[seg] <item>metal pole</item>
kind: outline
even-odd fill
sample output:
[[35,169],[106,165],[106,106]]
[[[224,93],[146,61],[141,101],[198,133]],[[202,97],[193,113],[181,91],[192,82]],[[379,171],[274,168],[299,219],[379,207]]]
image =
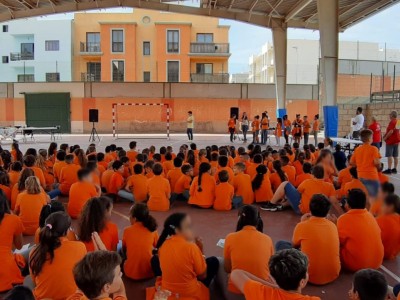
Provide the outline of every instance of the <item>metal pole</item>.
[[395,78],[396,74],[396,65],[394,65],[393,77],[393,81],[392,94],[393,101],[394,101],[395,95],[395,80],[396,76]]
[[370,101],[372,104],[372,85],[373,75],[371,71],[370,82]]
[[382,102],[384,99],[384,69],[382,66],[382,82],[381,86],[382,90],[381,89],[382,93]]
[[23,65],[24,69],[23,67],[24,71],[24,78],[23,82],[27,81],[26,80],[26,71],[25,62],[24,60]]

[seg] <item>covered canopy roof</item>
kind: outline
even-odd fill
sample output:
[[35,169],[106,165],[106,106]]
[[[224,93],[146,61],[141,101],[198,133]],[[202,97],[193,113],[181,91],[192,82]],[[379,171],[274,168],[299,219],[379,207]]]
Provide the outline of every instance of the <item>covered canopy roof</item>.
[[[170,4],[168,0],[46,0],[0,0],[0,21],[59,13],[114,7],[128,7],[150,9],[156,10],[209,16],[236,20],[266,27],[283,26],[298,28],[318,29],[318,23],[317,0],[201,0],[200,7],[182,5]],[[399,2],[400,0],[339,0],[339,30],[343,30],[368,17]]]

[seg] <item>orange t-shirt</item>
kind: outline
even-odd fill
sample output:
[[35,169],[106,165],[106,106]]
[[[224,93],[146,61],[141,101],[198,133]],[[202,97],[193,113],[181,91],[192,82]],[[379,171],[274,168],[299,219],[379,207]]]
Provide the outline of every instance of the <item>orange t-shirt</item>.
[[266,117],[262,119],[261,124],[261,129],[265,130],[269,129],[269,122],[268,117],[267,119]]
[[299,247],[304,254],[306,254],[309,260],[309,267],[308,271],[309,275],[309,281],[314,284],[319,285],[323,285],[331,282],[338,278],[341,269],[339,248],[339,240],[338,231],[336,225],[325,218],[312,217],[305,221],[298,223],[295,228],[292,241],[294,247],[298,248]]
[[216,186],[215,193],[215,201],[213,207],[216,210],[224,211],[228,211],[232,209],[232,201],[234,194],[234,189],[232,185],[227,182],[223,182],[225,183],[220,183]]
[[302,214],[309,213],[310,211],[309,207],[310,201],[313,195],[318,194],[322,194],[328,197],[332,197],[336,196],[336,192],[333,184],[324,181],[324,180],[314,178],[305,181],[299,185],[298,190],[301,195],[301,201],[299,207]]
[[142,202],[147,200],[148,181],[147,177],[141,174],[134,174],[128,179],[128,183],[127,184],[131,189],[134,196],[135,203],[136,202]]
[[256,168],[260,165],[255,163],[250,163],[250,164],[247,168],[246,166],[245,174],[248,174],[250,177],[252,181],[254,178],[257,174]]
[[349,191],[353,189],[361,189],[368,197],[368,192],[366,188],[362,182],[358,179],[352,179],[352,180],[344,185],[340,192],[340,196],[345,197],[347,196]]
[[303,173],[297,176],[296,177],[295,185],[293,186],[297,187],[303,182],[308,179],[312,179],[314,178],[312,174],[307,173]]
[[150,210],[155,211],[168,211],[170,207],[170,202],[169,198],[171,193],[171,188],[168,180],[160,176],[155,176],[148,180],[148,189],[147,189],[149,197],[147,204]]
[[63,168],[68,165],[67,164],[65,161],[56,161],[53,167],[53,173],[55,177],[55,178],[59,183],[60,179],[60,176],[62,168]]
[[173,169],[168,171],[167,176],[168,181],[169,181],[172,193],[176,193],[175,190],[176,183],[177,183],[179,179],[183,174],[180,168],[175,168]]
[[381,184],[383,184],[387,182],[389,182],[389,177],[381,172],[378,172],[379,180]]
[[389,215],[383,215],[377,218],[376,220],[381,230],[381,235],[382,241],[384,248],[384,259],[395,259],[400,252],[400,214],[391,214]]
[[295,169],[296,173],[296,177],[297,176],[301,174],[303,174],[303,164],[299,161],[297,160],[292,163],[294,164],[292,164]]
[[296,174],[296,170],[293,166],[285,165],[287,166],[283,166],[282,169],[286,174],[288,178],[288,181],[293,185],[295,185]]
[[258,202],[262,202],[269,201],[272,199],[273,195],[272,187],[271,184],[270,179],[268,174],[264,174],[262,183],[259,189],[258,189],[254,191],[255,201]]
[[78,218],[80,214],[82,209],[88,200],[98,195],[97,191],[94,184],[86,182],[77,182],[71,185],[69,196],[68,209],[68,214],[74,219]]
[[[175,168],[174,165],[173,161],[169,160],[170,161],[166,161],[162,163],[163,168],[164,172],[164,175],[167,175],[169,171],[173,170]],[[180,171],[180,168],[179,169]]]
[[180,297],[190,297],[190,299],[194,299],[209,300],[209,291],[207,287],[197,279],[198,276],[203,274],[206,272],[207,266],[202,253],[196,244],[186,241],[183,237],[174,235],[169,239],[167,239],[159,250],[160,265],[162,270],[162,289],[170,291],[173,295],[178,293]]
[[154,277],[150,262],[152,257],[152,252],[156,245],[159,237],[157,231],[151,232],[140,222],[135,222],[134,224],[124,229],[122,242],[126,250],[127,259],[124,264],[124,272],[127,277],[136,280],[148,279]]
[[230,120],[229,118],[228,124],[228,128],[235,128],[236,126],[236,120],[232,118]]
[[10,187],[0,184],[0,190],[2,190],[9,202],[10,200],[11,202],[11,191]]
[[10,170],[8,174],[9,176],[10,183],[10,187],[12,187],[17,183],[18,183],[20,176],[20,172]]
[[252,130],[253,132],[259,130],[260,128],[260,121],[258,120],[254,120],[252,123]]
[[[66,299],[68,300],[90,300],[81,292],[78,291],[72,295],[71,296]],[[126,300],[128,299],[124,296],[118,295],[117,296],[113,296],[113,298],[108,297],[99,299],[97,300]]]
[[235,191],[235,196],[241,196],[243,200],[243,204],[252,204],[254,201],[254,194],[252,188],[251,180],[249,175],[242,173],[238,173],[234,178],[234,183],[233,183]]
[[352,180],[352,177],[350,173],[351,166],[341,170],[338,174],[338,179],[337,183],[339,186],[340,187],[344,187],[344,185]]
[[126,153],[126,155],[129,159],[131,162],[135,162],[136,160],[136,158],[138,154],[138,152],[134,150],[128,150]]
[[[382,263],[384,255],[384,250],[381,238],[381,231],[375,218],[365,209],[352,209],[345,214],[339,217],[337,224],[339,234],[341,250],[340,248],[342,267],[354,272],[363,269],[369,268],[378,269]],[[364,249],[369,251],[359,251]]]
[[228,167],[218,167],[217,172],[216,171],[214,178],[215,176],[215,180],[218,184],[219,181],[218,176],[219,172],[224,171],[224,170],[228,172],[229,178],[228,182],[232,185],[233,185],[234,177],[235,176],[233,171],[232,168]]
[[124,187],[124,183],[125,181],[123,175],[117,171],[114,171],[114,172],[111,177],[108,185],[107,192],[111,194],[115,194],[116,195],[120,189]]
[[282,125],[279,123],[277,123],[275,130],[275,136],[280,137],[282,136]]
[[61,246],[54,250],[54,257],[51,263],[49,260],[45,262],[40,273],[36,276],[31,275],[36,286],[33,292],[36,299],[65,299],[76,292],[77,288],[73,275],[73,268],[86,254],[86,250],[83,243],[75,241],[69,241],[64,237],[59,239],[61,240]]
[[383,199],[381,198],[379,198],[372,202],[370,209],[370,213],[374,216],[376,217],[381,215],[381,211],[383,203]]
[[28,168],[30,169],[34,172],[34,176],[36,176],[37,177],[39,181],[41,186],[44,188],[46,187],[46,183],[44,174],[42,169],[38,167],[32,167]]
[[106,189],[107,191],[111,178],[114,173],[114,171],[109,169],[105,171],[104,172],[101,177],[101,187]]
[[67,165],[61,169],[60,178],[60,184],[59,188],[64,195],[68,195],[69,193],[70,188],[73,183],[78,182],[78,179],[77,172],[82,168],[78,165],[73,164],[69,164]]
[[310,133],[311,126],[309,121],[304,121],[303,124],[303,132],[306,133]]
[[313,123],[313,131],[319,131],[319,124],[320,124],[318,120],[315,120]]
[[379,180],[378,171],[374,163],[374,159],[378,159],[381,157],[378,149],[374,146],[367,144],[363,144],[355,149],[351,158],[351,163],[356,165],[359,179],[360,178],[372,180]]
[[214,177],[207,173],[202,175],[201,187],[202,185],[202,192],[198,191],[198,177],[195,177],[191,185],[190,190],[190,197],[188,203],[199,206],[203,208],[208,208],[212,207],[215,200],[215,196],[216,184]]
[[24,228],[22,223],[18,216],[10,214],[5,214],[2,221],[0,223],[0,266],[1,264],[0,273],[0,292],[3,292],[12,289],[14,285],[23,283],[24,279],[21,274],[21,271],[18,266],[13,252],[12,254],[14,237],[22,234]]
[[[259,278],[265,280],[267,280],[269,276],[269,267],[268,265],[270,257],[274,254],[274,246],[271,238],[268,236],[260,232],[253,226],[244,226],[242,230],[228,235],[225,240],[224,253],[224,260],[231,260],[232,271],[238,269],[246,271]],[[241,293],[236,287],[230,279],[228,285],[228,290],[235,293]]]
[[[276,173],[271,173],[269,177],[270,177],[270,180],[273,191],[276,191],[280,185],[281,185],[282,181],[278,174]],[[286,177],[287,179],[287,174]]]
[[303,295],[283,290],[284,289],[275,288],[267,286],[255,281],[250,280],[245,283],[244,288],[244,293],[246,300],[305,300],[321,300],[321,298],[312,296]]
[[[117,225],[109,221],[108,220],[105,227],[99,234],[100,237],[106,247],[107,250],[112,251],[116,251],[119,240],[118,233],[118,229]],[[92,241],[88,241],[90,242],[83,242],[85,245],[88,252],[94,251],[94,246]]]
[[36,230],[39,225],[39,217],[43,206],[47,204],[47,195],[43,193],[35,194],[28,194],[27,192],[23,192],[18,195],[15,208],[24,226],[24,235],[34,235]]
[[185,175],[183,174],[178,180],[175,186],[175,193],[178,194],[182,194],[185,190],[189,191],[191,185],[192,179],[189,175]]

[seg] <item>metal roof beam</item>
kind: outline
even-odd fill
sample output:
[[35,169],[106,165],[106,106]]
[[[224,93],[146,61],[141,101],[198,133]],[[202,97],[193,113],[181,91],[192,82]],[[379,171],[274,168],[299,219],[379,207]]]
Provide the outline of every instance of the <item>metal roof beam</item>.
[[287,22],[293,18],[299,13],[308,5],[315,0],[299,0],[296,5],[292,8],[292,10],[287,13],[285,20],[285,22]]

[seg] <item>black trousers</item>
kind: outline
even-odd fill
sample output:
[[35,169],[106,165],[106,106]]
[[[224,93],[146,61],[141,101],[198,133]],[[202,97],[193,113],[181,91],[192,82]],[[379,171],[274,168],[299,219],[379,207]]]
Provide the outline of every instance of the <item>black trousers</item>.
[[191,128],[187,128],[187,132],[188,138],[189,140],[193,140],[193,129]]
[[234,140],[234,138],[235,128],[229,128],[230,136],[230,141],[233,142]]

